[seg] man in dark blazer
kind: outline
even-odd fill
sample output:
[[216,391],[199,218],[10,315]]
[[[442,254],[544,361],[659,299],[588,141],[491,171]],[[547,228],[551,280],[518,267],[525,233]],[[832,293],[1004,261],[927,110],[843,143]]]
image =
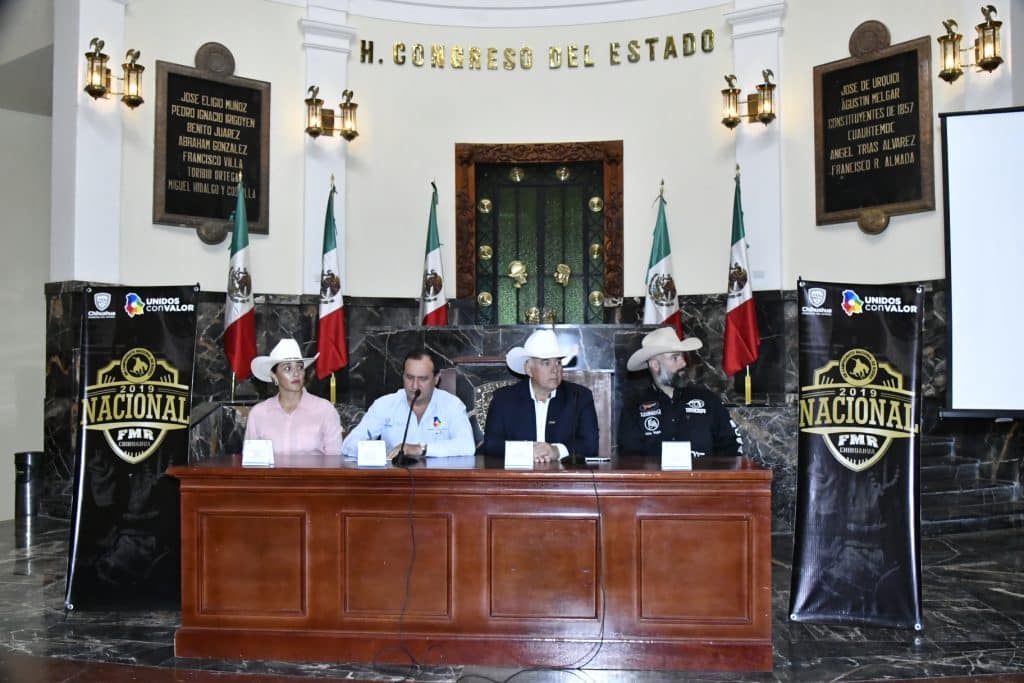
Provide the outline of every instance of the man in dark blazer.
[[562,347],[554,330],[544,329],[533,332],[523,346],[510,349],[505,361],[512,371],[528,377],[521,382],[495,391],[488,411],[482,452],[491,455],[504,455],[506,441],[533,441],[534,462],[555,461],[573,454],[585,457],[597,456],[599,428],[592,393],[588,388],[563,380],[563,367],[575,357],[578,346]]

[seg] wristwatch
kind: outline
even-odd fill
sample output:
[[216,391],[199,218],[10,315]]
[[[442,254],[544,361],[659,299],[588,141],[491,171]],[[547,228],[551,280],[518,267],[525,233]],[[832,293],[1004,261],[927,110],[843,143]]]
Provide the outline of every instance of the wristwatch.
[[427,450],[427,444],[425,443],[421,443],[420,445],[419,443],[421,450],[421,456],[426,456]]

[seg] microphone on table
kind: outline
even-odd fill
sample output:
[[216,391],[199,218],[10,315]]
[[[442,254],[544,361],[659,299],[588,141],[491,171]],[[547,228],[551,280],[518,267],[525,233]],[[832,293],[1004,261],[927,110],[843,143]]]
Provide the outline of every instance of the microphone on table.
[[399,451],[392,459],[392,464],[401,467],[407,467],[420,461],[416,456],[407,456],[404,452],[408,431],[415,402],[421,394],[421,390],[417,388],[411,401],[403,436]]

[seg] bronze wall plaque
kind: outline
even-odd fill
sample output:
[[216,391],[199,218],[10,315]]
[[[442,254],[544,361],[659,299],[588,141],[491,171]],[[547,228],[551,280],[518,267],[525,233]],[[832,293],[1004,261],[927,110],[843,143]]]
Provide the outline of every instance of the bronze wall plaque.
[[863,231],[874,235],[886,228],[889,216],[935,209],[931,85],[931,44],[928,36],[890,46],[887,29],[879,22],[869,20],[856,29],[849,43],[852,57],[814,67],[816,202],[816,221],[818,225],[857,220]]
[[233,76],[234,60],[227,48],[213,42],[200,47],[196,57],[196,68],[156,61],[156,117],[153,222],[195,228],[203,241],[213,244],[222,241],[231,227],[229,218],[235,208],[238,174],[242,173],[246,191],[246,208],[250,233],[268,234],[270,83]]

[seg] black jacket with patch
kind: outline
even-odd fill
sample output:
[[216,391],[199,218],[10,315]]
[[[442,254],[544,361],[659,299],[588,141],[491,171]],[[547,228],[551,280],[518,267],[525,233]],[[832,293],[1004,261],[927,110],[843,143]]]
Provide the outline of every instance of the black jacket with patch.
[[742,439],[738,428],[718,396],[703,387],[691,386],[676,388],[671,399],[662,391],[652,384],[643,393],[637,402],[623,409],[618,430],[619,453],[660,456],[662,441],[690,441],[692,457],[711,456],[739,456],[743,454]]

